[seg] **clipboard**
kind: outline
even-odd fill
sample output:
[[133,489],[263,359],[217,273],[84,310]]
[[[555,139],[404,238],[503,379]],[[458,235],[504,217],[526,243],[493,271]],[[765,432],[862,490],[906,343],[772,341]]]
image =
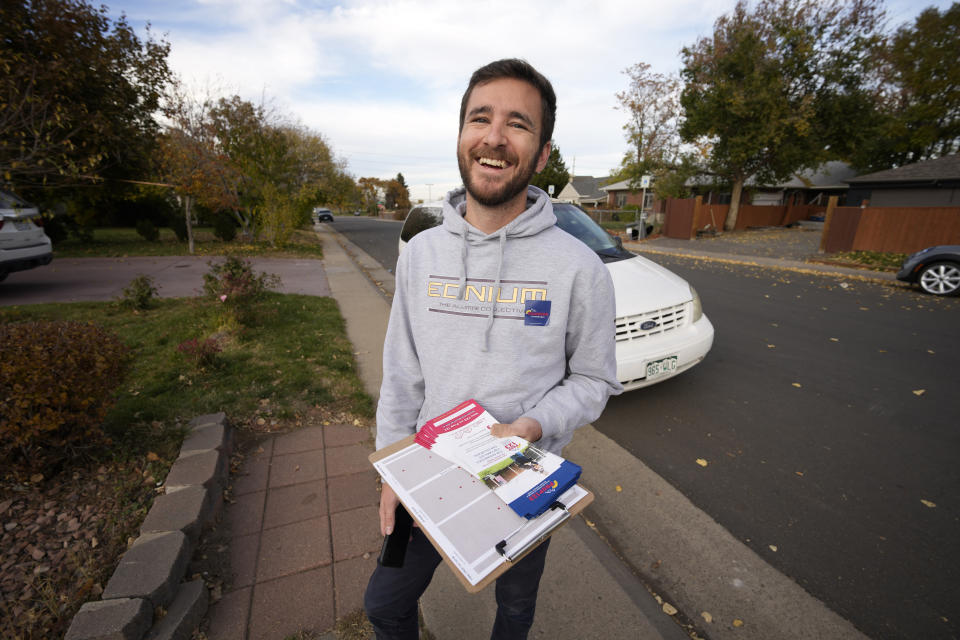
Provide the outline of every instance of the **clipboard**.
[[481,591],[591,503],[595,496],[578,484],[558,497],[550,509],[536,518],[528,520],[518,516],[479,479],[438,455],[415,443],[412,435],[369,455],[369,459],[383,479],[395,490],[401,502],[467,591],[473,593]]

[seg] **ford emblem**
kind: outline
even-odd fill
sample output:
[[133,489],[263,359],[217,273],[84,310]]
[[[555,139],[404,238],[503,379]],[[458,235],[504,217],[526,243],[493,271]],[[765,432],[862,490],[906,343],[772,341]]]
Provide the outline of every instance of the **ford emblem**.
[[648,320],[641,324],[640,328],[644,331],[648,331],[653,329],[657,327],[658,323],[652,320]]

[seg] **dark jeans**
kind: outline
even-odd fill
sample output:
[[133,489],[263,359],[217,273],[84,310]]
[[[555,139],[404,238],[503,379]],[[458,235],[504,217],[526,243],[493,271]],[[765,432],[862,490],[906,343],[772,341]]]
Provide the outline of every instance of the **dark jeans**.
[[[442,558],[419,528],[413,528],[413,539],[409,542],[403,568],[385,568],[378,564],[368,584],[364,601],[366,614],[375,629],[377,640],[415,640],[419,638],[418,619],[418,601],[428,586]],[[498,607],[491,638],[495,640],[525,640],[533,622],[540,579],[544,568],[548,539],[497,579],[495,590]]]

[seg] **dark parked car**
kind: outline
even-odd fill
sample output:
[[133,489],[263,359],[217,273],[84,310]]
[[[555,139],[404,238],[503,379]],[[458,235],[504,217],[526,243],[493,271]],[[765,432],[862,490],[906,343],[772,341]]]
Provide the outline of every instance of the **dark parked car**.
[[960,245],[941,245],[927,248],[913,254],[906,259],[896,277],[900,280],[911,283],[918,283],[925,292],[935,295],[946,296],[955,296],[960,295]]
[[318,207],[313,209],[313,215],[316,222],[334,222],[334,218],[332,213],[330,209]]

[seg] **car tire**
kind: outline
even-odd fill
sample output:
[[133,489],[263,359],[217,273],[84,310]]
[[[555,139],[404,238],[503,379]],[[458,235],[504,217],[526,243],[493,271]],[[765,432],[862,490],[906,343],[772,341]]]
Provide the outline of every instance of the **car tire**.
[[938,262],[925,266],[916,280],[924,291],[933,295],[946,296],[955,296],[960,295],[960,264],[951,262]]

